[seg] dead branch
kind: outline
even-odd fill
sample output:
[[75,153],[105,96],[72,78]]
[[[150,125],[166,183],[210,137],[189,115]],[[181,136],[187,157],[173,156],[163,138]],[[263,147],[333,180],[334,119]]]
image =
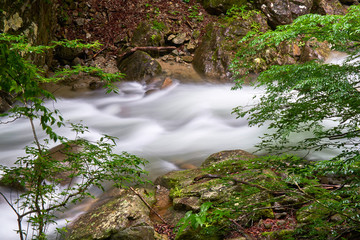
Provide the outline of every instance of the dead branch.
[[134,188],[130,187],[130,190],[134,192],[145,204],[145,205],[159,217],[163,223],[169,225],[162,217],[162,216],[155,211],[149,204],[140,194],[136,192]]

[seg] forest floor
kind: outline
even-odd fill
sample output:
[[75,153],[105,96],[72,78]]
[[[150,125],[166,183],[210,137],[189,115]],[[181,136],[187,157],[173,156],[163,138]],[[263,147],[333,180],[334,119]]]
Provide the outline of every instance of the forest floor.
[[[74,3],[73,1],[68,8],[63,7],[59,15],[58,20],[60,26],[57,30],[56,34],[58,38],[75,39],[81,39],[87,42],[99,41],[109,50],[117,52],[122,48],[127,46],[137,26],[142,22],[148,21],[165,23],[171,33],[192,32],[197,31],[200,37],[204,32],[205,26],[216,18],[216,16],[209,15],[200,4],[193,0],[186,2],[182,0],[134,0],[130,1],[126,0],[95,0],[87,1],[81,0]],[[69,0],[59,0],[60,7],[68,4]]]

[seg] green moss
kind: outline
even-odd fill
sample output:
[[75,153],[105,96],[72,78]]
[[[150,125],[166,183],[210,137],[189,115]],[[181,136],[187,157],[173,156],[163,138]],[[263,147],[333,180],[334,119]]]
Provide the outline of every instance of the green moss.
[[264,237],[269,240],[294,240],[294,230],[290,229],[285,229],[283,230],[271,232],[265,232],[261,234]]

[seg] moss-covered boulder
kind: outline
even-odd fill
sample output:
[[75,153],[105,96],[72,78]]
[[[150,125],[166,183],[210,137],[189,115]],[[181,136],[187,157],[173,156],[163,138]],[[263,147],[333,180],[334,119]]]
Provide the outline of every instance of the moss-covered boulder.
[[[69,228],[69,233],[66,239],[71,240],[81,240],[120,239],[135,240],[139,239],[146,240],[154,240],[154,229],[149,217],[150,210],[140,198],[134,193],[129,190],[119,190],[118,195],[114,198],[110,198],[106,203],[96,207],[74,221]],[[145,191],[139,189],[136,191],[145,197]]]
[[149,79],[155,76],[160,74],[162,71],[161,65],[154,59],[148,54],[142,51],[136,51],[136,52],[132,54],[128,57],[118,63],[118,67],[120,71],[121,72],[125,74],[126,74],[125,79],[128,80],[138,80]]
[[203,6],[205,10],[211,14],[217,15],[224,14],[230,9],[234,6],[241,6],[246,5],[248,1],[246,0],[202,0],[200,1]]
[[207,78],[214,79],[218,79],[224,81],[229,81],[232,76],[230,69],[230,65],[235,53],[236,53],[238,46],[237,42],[246,35],[248,31],[256,29],[263,32],[269,29],[264,15],[254,11],[249,13],[245,16],[235,16],[231,18],[225,19],[221,22],[210,23],[206,28],[206,32],[202,39],[201,43],[195,53],[193,63],[195,70]]
[[201,167],[206,168],[204,167],[209,167],[215,164],[217,164],[221,162],[232,160],[236,161],[239,160],[247,160],[255,158],[256,156],[250,153],[243,150],[226,150],[224,151],[218,152],[211,155],[201,164]]
[[144,22],[140,23],[136,29],[133,33],[133,35],[131,39],[131,45],[136,46],[163,46],[165,43],[165,36],[168,31],[168,27],[162,22],[160,22],[153,20],[154,21]]

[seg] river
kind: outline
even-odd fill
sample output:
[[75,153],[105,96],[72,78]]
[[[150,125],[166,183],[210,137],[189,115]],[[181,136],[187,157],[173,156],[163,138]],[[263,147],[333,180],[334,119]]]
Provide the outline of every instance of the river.
[[[233,108],[237,106],[245,106],[254,103],[253,96],[263,94],[262,90],[246,86],[240,91],[231,91],[232,84],[208,84],[176,83],[166,89],[146,95],[146,87],[140,83],[132,82],[127,82],[120,85],[118,94],[105,94],[103,90],[94,91],[83,93],[75,98],[59,98],[56,103],[50,102],[46,105],[50,108],[56,108],[60,110],[64,118],[74,123],[81,122],[89,127],[90,132],[83,136],[90,140],[95,140],[103,134],[114,136],[118,138],[116,152],[126,151],[147,159],[150,163],[145,167],[149,172],[149,179],[153,180],[158,176],[173,170],[178,170],[187,164],[198,166],[211,154],[222,150],[239,149],[251,152],[255,151],[254,145],[259,141],[258,137],[265,132],[265,128],[248,127],[246,119],[236,119],[235,115],[231,114]],[[18,157],[24,155],[24,146],[33,143],[31,128],[28,121],[23,118],[12,123],[0,125],[0,164],[11,166]],[[17,227],[15,215],[7,204],[1,198],[0,203],[0,238],[6,240],[19,239],[14,231]],[[58,130],[62,134],[71,138],[73,133],[68,129],[63,128]],[[317,159],[327,157],[326,153],[318,153],[310,156],[310,158]],[[5,189],[1,189],[4,193],[9,194]],[[40,138],[44,138],[45,134],[40,134]]]
[[[144,85],[134,82],[126,82],[119,86],[119,93],[104,94],[103,90],[88,92],[76,98],[59,98],[56,103],[47,103],[49,109],[54,107],[60,110],[64,118],[74,123],[81,122],[89,127],[89,132],[84,137],[91,140],[95,140],[103,134],[114,136],[118,138],[116,152],[126,151],[144,158],[150,162],[146,167],[149,172],[149,179],[153,179],[172,170],[178,170],[187,164],[198,166],[211,154],[222,150],[233,149],[243,149],[251,152],[255,150],[254,146],[263,130],[259,128],[248,128],[246,119],[236,119],[236,116],[231,114],[233,108],[237,106],[251,104],[253,94],[261,94],[261,90],[256,90],[247,86],[243,91],[231,91],[231,84],[186,84],[176,83],[166,89],[148,94]],[[18,156],[24,156],[24,146],[33,142],[30,124],[26,119],[21,119],[11,123],[0,126],[1,151],[0,164],[11,166]],[[0,236],[9,236],[5,239],[18,239],[13,231],[16,227],[15,215],[1,198],[0,213]],[[71,138],[73,133],[68,129],[59,129],[60,133]],[[40,134],[40,138],[44,138],[45,134]]]

